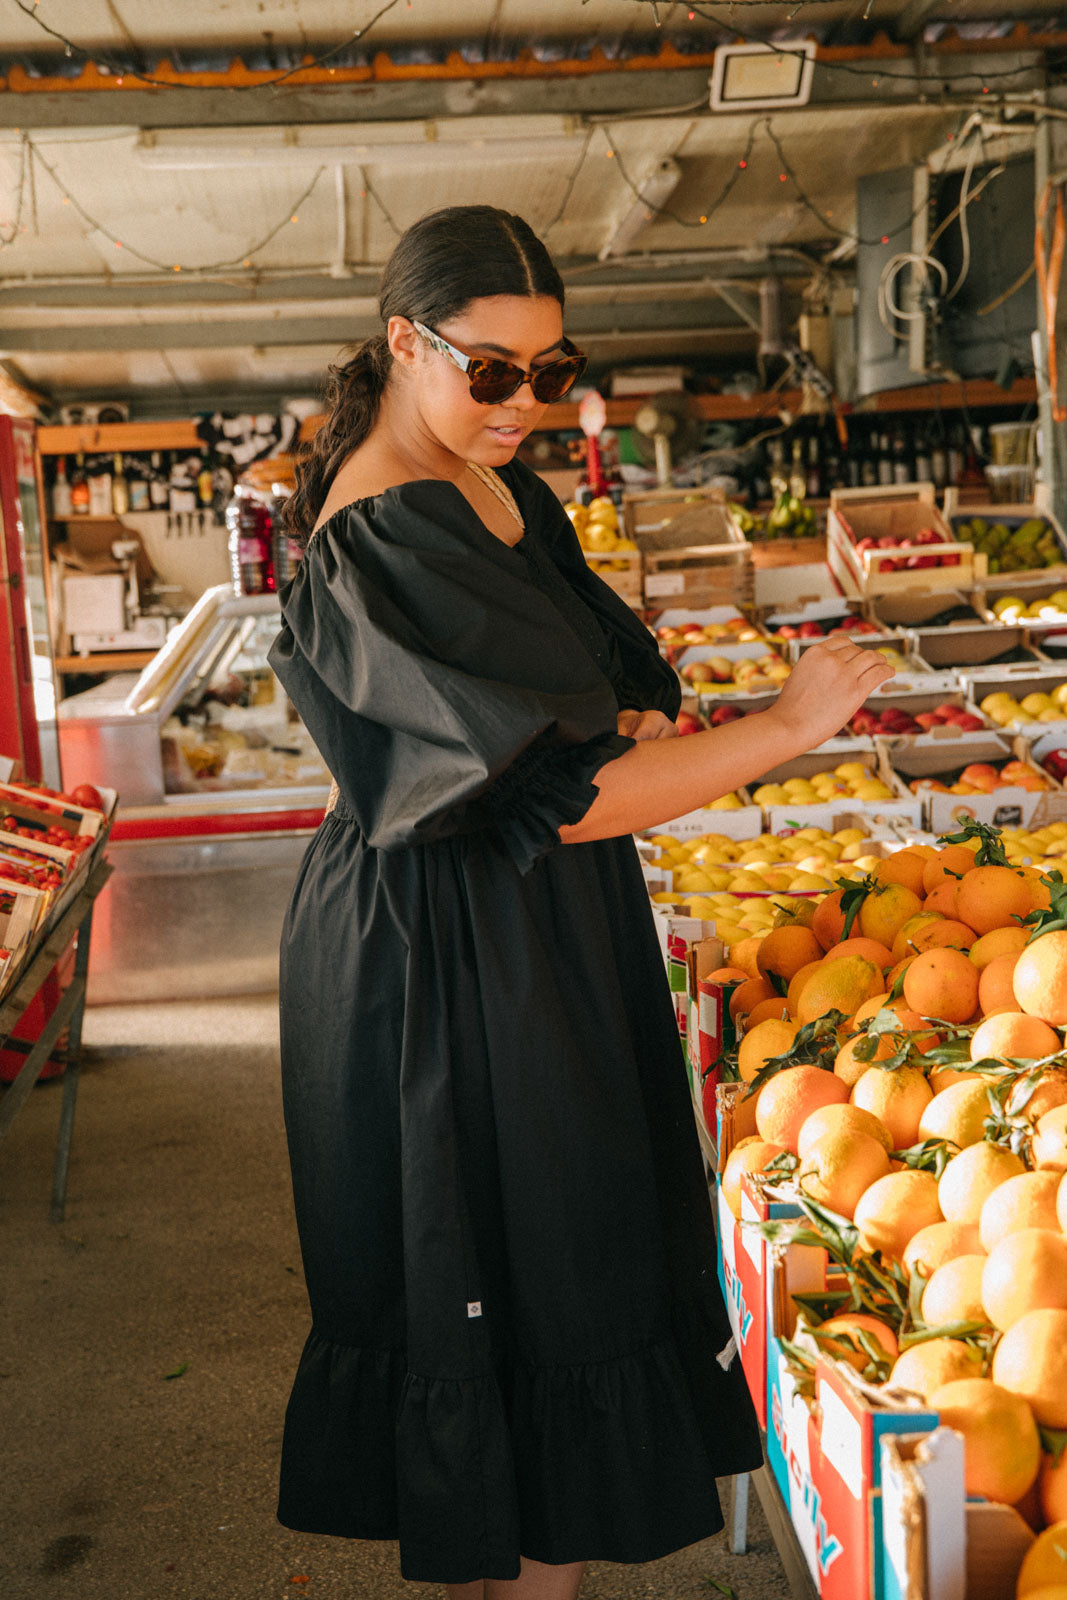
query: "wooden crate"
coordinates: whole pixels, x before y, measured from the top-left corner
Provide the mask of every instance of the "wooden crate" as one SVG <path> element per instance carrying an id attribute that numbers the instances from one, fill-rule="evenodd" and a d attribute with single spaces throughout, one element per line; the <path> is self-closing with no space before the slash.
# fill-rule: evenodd
<path id="1" fill-rule="evenodd" d="M 586 550 L 585 557 L 587 564 L 616 594 L 635 610 L 642 610 L 644 605 L 643 592 L 643 566 L 641 553 L 637 551 L 594 552 Z"/>
<path id="2" fill-rule="evenodd" d="M 669 599 L 691 609 L 730 604 L 740 607 L 752 604 L 754 591 L 752 549 L 743 536 L 720 491 L 691 489 L 650 491 L 623 495 L 623 516 L 626 535 L 636 543 L 643 559 L 645 605 L 654 609 Z"/>
<path id="3" fill-rule="evenodd" d="M 770 568 L 788 565 L 810 565 L 824 563 L 826 559 L 826 538 L 820 535 L 812 537 L 750 540 L 753 562 L 756 568 Z"/>
<path id="4" fill-rule="evenodd" d="M 906 590 L 975 589 L 985 574 L 985 557 L 976 555 L 971 545 L 957 542 L 936 505 L 933 484 L 912 484 L 899 486 L 833 491 L 827 521 L 827 562 L 846 595 L 866 598 L 884 594 L 898 594 Z M 953 564 L 896 571 L 890 565 L 901 557 L 895 549 L 859 551 L 855 541 L 889 535 L 908 537 L 929 526 L 942 535 L 942 543 L 924 546 L 910 555 L 951 557 Z"/>

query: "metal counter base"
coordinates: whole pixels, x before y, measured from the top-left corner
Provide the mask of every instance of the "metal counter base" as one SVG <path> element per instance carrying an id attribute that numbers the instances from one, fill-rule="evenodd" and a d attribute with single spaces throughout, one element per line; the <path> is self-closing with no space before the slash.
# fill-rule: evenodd
<path id="1" fill-rule="evenodd" d="M 239 835 L 158 839 L 112 839 L 108 850 L 114 876 L 96 905 L 87 997 L 89 1005 L 227 996 L 267 992 L 277 988 L 279 940 L 285 911 L 311 832 L 303 830 Z"/>

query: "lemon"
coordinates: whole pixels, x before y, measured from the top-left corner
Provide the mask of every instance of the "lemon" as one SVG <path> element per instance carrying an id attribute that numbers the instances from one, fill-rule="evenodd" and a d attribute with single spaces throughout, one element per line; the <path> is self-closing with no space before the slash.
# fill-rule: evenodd
<path id="1" fill-rule="evenodd" d="M 706 809 L 711 810 L 725 810 L 742 809 L 744 803 L 741 798 L 736 792 L 732 792 L 709 803 Z"/>
<path id="2" fill-rule="evenodd" d="M 871 777 L 871 769 L 869 765 L 856 761 L 845 761 L 833 769 L 836 776 L 846 779 L 865 779 Z"/>

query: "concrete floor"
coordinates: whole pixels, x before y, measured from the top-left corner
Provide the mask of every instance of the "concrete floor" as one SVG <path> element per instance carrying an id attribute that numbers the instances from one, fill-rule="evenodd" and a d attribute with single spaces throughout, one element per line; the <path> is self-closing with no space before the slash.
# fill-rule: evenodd
<path id="1" fill-rule="evenodd" d="M 395 1546 L 298 1535 L 274 1520 L 275 1480 L 283 1411 L 308 1319 L 293 1219 L 279 1095 L 275 999 L 266 996 L 209 1003 L 94 1008 L 86 1014 L 87 1055 L 78 1103 L 66 1220 L 53 1226 L 47 1216 L 60 1094 L 59 1082 L 37 1085 L 0 1151 L 0 1595 L 29 1600 L 254 1600 L 298 1594 L 319 1600 L 437 1600 L 437 1589 L 400 1580 Z M 634 1600 L 651 1595 L 680 1600 L 777 1600 L 789 1590 L 755 1496 L 751 1496 L 748 1554 L 731 1557 L 723 1534 L 646 1567 L 591 1566 L 581 1600 Z"/>

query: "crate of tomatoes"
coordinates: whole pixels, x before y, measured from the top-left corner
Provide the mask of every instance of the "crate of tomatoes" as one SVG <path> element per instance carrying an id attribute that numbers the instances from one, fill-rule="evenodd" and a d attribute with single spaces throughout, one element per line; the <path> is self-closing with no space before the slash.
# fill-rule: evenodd
<path id="1" fill-rule="evenodd" d="M 69 795 L 31 784 L 0 783 L 0 895 L 11 901 L 12 941 L 7 940 L 7 930 L 0 928 L 0 944 L 11 952 L 0 967 L 0 992 L 15 970 L 14 932 L 18 933 L 20 946 L 78 890 L 93 851 L 106 834 L 105 824 L 116 803 L 114 794 L 86 785 Z M 32 924 L 27 931 L 28 904 L 33 906 Z"/>

